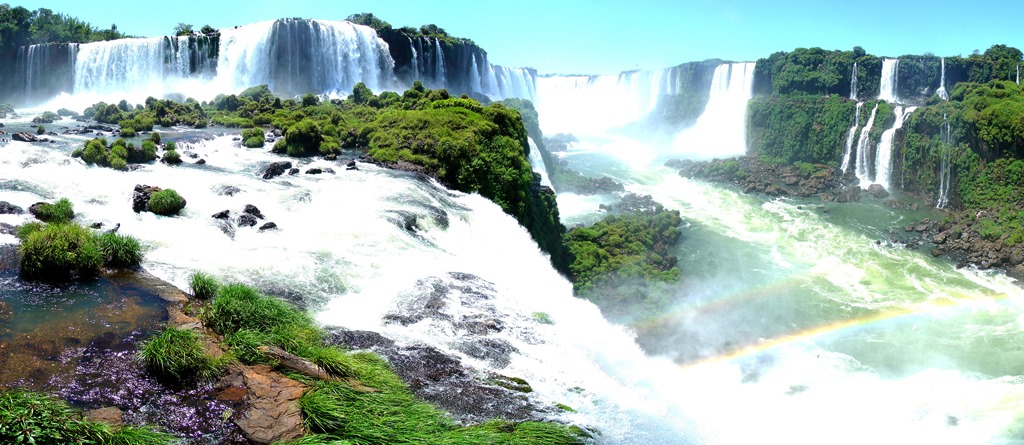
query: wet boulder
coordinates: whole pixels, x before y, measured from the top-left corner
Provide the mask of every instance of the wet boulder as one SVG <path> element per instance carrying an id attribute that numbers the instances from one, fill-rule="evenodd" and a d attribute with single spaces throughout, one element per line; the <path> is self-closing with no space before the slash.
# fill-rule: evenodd
<path id="1" fill-rule="evenodd" d="M 882 199 L 889 196 L 889 192 L 880 184 L 870 184 L 867 190 L 869 194 L 877 199 Z"/>
<path id="2" fill-rule="evenodd" d="M 271 179 L 278 176 L 282 175 L 287 172 L 292 168 L 292 163 L 289 161 L 272 162 L 264 171 L 262 178 L 265 179 Z"/>
<path id="3" fill-rule="evenodd" d="M 143 185 L 136 185 L 133 191 L 132 200 L 132 210 L 137 213 L 147 210 L 148 203 L 153 193 L 162 191 L 162 188 L 153 186 Z"/>
<path id="4" fill-rule="evenodd" d="M 853 186 L 844 189 L 839 192 L 836 196 L 836 202 L 843 203 L 860 201 L 861 197 L 861 188 L 858 186 Z"/>
<path id="5" fill-rule="evenodd" d="M 24 209 L 20 207 L 5 201 L 0 201 L 0 214 L 15 214 L 15 215 L 24 213 Z"/>
<path id="6" fill-rule="evenodd" d="M 259 219 L 265 219 L 264 215 L 261 212 L 255 205 L 247 204 L 242 212 L 251 215 Z"/>

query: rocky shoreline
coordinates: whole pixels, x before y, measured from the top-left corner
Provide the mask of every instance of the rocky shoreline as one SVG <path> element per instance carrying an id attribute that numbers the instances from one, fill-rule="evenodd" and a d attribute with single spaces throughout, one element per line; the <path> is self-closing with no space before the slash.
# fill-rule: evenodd
<path id="1" fill-rule="evenodd" d="M 867 197 L 882 200 L 887 207 L 918 210 L 919 204 L 909 204 L 890 196 L 888 191 L 874 183 L 865 190 L 856 184 L 858 180 L 849 173 L 843 175 L 839 169 L 821 164 L 782 165 L 766 163 L 751 155 L 737 158 L 706 161 L 670 160 L 664 165 L 677 170 L 681 177 L 730 184 L 738 187 L 745 193 L 756 193 L 774 197 L 819 198 L 822 203 L 842 203 L 855 202 Z M 888 242 L 913 249 L 924 249 L 934 256 L 944 256 L 955 262 L 957 267 L 976 267 L 980 269 L 1001 269 L 1016 280 L 1024 281 L 1024 244 L 1013 244 L 1008 233 L 982 235 L 986 233 L 983 221 L 979 222 L 979 216 L 985 216 L 985 211 L 973 213 L 960 210 L 944 210 L 946 216 L 940 221 L 926 219 L 902 227 L 902 233 L 893 232 Z M 828 208 L 820 206 L 821 211 L 828 212 Z"/>

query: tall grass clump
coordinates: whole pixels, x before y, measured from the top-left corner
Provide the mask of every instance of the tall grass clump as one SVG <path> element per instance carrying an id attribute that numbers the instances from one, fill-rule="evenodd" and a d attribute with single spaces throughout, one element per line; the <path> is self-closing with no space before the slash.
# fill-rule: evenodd
<path id="1" fill-rule="evenodd" d="M 208 300 L 214 297 L 218 291 L 219 285 L 217 281 L 211 276 L 202 272 L 196 271 L 189 277 L 189 286 L 192 291 L 193 298 L 194 297 L 201 300 Z"/>
<path id="2" fill-rule="evenodd" d="M 140 265 L 143 258 L 142 247 L 138 239 L 130 235 L 125 235 L 114 233 L 104 233 L 97 236 L 96 240 L 100 251 L 103 257 L 105 266 L 113 268 L 133 268 Z"/>
<path id="3" fill-rule="evenodd" d="M 85 419 L 81 412 L 71 408 L 66 402 L 41 394 L 15 389 L 0 392 L 0 444 L 38 444 L 43 445 L 74 444 L 123 445 L 167 445 L 179 443 L 173 436 L 155 430 L 147 426 L 135 426 L 113 427 L 106 424 Z"/>
<path id="4" fill-rule="evenodd" d="M 58 223 L 70 221 L 74 218 L 74 212 L 72 203 L 66 198 L 61 198 L 55 203 L 43 203 L 37 207 L 35 214 L 36 218 L 43 222 L 52 223 Z"/>
<path id="5" fill-rule="evenodd" d="M 208 354 L 202 343 L 200 334 L 192 330 L 173 327 L 168 327 L 155 337 L 142 343 L 138 353 L 139 358 L 146 364 L 149 369 L 159 376 L 177 381 L 194 376 L 205 377 L 216 375 L 220 368 L 219 363 Z"/>
<path id="6" fill-rule="evenodd" d="M 72 223 L 61 223 L 42 226 L 31 226 L 27 229 L 19 230 L 19 234 L 25 234 L 18 251 L 22 276 L 28 279 L 46 281 L 66 281 L 81 277 L 87 277 L 95 275 L 103 264 L 103 254 L 99 248 L 93 234 L 87 229 Z"/>

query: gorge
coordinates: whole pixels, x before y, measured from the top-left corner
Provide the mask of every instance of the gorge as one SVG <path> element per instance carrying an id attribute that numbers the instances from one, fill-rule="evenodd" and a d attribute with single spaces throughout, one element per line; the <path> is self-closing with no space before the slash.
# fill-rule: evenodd
<path id="1" fill-rule="evenodd" d="M 512 376 L 529 382 L 532 417 L 583 427 L 593 443 L 1013 443 L 1024 439 L 1024 294 L 1011 275 L 1024 258 L 1012 258 L 1024 220 L 1018 207 L 1024 140 L 1014 127 L 1023 95 L 1008 71 L 1022 61 L 1020 50 L 999 45 L 976 57 L 874 56 L 864 52 L 799 49 L 748 62 L 715 60 L 609 75 L 538 75 L 533 69 L 496 66 L 484 50 L 466 40 L 339 21 L 284 19 L 186 36 L 34 45 L 17 49 L 0 84 L 0 101 L 15 104 L 2 120 L 4 132 L 35 132 L 40 124 L 51 143 L 11 141 L 0 144 L 0 199 L 22 207 L 67 196 L 75 205 L 77 219 L 136 236 L 145 245 L 144 271 L 187 291 L 191 272 L 202 270 L 222 280 L 246 283 L 306 309 L 324 326 L 375 332 L 399 345 L 431 347 L 461 362 L 471 374 Z M 629 279 L 615 295 L 633 310 L 615 313 L 573 294 L 573 283 L 552 264 L 557 254 L 509 203 L 480 191 L 458 191 L 452 180 L 415 156 L 393 158 L 397 168 L 366 158 L 389 143 L 374 121 L 399 128 L 416 114 L 451 107 L 462 122 L 501 122 L 500 99 L 532 100 L 536 123 L 523 103 L 503 102 L 523 116 L 507 126 L 529 134 L 514 146 L 538 173 L 524 204 L 555 196 L 553 225 L 586 226 L 603 219 L 626 192 L 648 196 L 683 218 L 681 243 L 665 248 L 677 260 L 682 280 Z M 148 98 L 171 99 L 204 120 L 152 128 L 179 147 L 183 164 L 144 163 L 122 170 L 91 164 L 73 154 L 97 134 L 81 131 L 92 119 L 33 122 L 33 118 L 64 107 L 78 113 L 102 100 L 126 116 L 156 104 Z M 959 233 L 991 242 L 995 264 L 960 267 L 903 237 L 905 226 L 927 219 L 953 227 L 955 218 L 933 208 L 961 210 L 986 233 L 963 221 Z M 319 109 L 335 127 L 322 132 L 342 145 L 326 155 L 286 157 L 270 147 L 246 148 L 235 127 L 216 123 L 246 118 L 271 140 L 296 141 L 292 128 Z M 738 155 L 782 170 L 764 186 L 796 188 L 828 172 L 857 200 L 839 204 L 817 194 L 744 193 L 729 181 L 756 180 L 758 167 L 743 171 Z M 16 320 L 45 316 L 45 298 L 71 289 L 29 286 L 5 263 L 0 301 L 11 302 Z M 189 202 L 179 216 L 132 211 L 132 192 L 137 183 L 173 187 Z M 263 231 L 210 217 L 226 209 L 239 215 L 248 203 L 278 227 Z M 567 170 L 618 182 L 624 191 L 569 192 Z M 669 160 L 709 161 L 729 182 L 682 177 Z M 277 99 L 241 101 L 247 88 L 265 84 Z M 295 173 L 263 179 L 269 164 L 288 160 Z M 2 214 L 0 223 L 15 226 L 33 221 L 31 214 Z M 97 130 L 112 139 L 134 119 L 123 119 Z M 881 199 L 859 192 L 877 182 L 893 195 Z M 358 121 L 347 112 L 374 101 L 379 105 Z M 12 249 L 19 239 L 4 231 L 0 242 Z M 6 328 L 0 316 L 0 341 L 18 337 Z M 422 109 L 388 109 L 407 99 Z M 148 135 L 124 138 L 139 145 Z M 227 111 L 232 94 L 241 105 Z M 257 126 L 261 113 L 274 118 Z"/>

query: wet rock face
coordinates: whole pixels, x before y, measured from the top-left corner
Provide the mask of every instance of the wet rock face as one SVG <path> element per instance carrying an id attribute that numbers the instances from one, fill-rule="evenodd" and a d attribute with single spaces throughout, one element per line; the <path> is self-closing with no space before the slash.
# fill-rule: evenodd
<path id="1" fill-rule="evenodd" d="M 292 169 L 292 164 L 288 161 L 272 162 L 264 171 L 262 175 L 262 179 L 271 179 L 278 176 L 282 175 Z"/>
<path id="2" fill-rule="evenodd" d="M 20 207 L 5 201 L 0 201 L 0 214 L 23 214 L 25 210 Z"/>
<path id="3" fill-rule="evenodd" d="M 309 387 L 287 378 L 264 365 L 254 366 L 244 366 L 238 365 L 232 367 L 218 385 L 218 397 L 234 402 L 238 412 L 235 416 L 234 421 L 248 439 L 257 444 L 266 444 L 297 439 L 306 433 L 298 401 Z"/>

